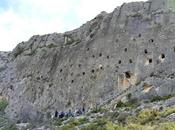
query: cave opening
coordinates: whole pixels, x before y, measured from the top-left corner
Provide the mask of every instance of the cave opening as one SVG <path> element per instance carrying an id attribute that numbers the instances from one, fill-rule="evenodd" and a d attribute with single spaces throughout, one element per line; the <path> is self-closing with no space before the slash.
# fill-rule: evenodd
<path id="1" fill-rule="evenodd" d="M 154 42 L 154 39 L 150 39 L 149 42 L 152 43 Z"/>
<path id="2" fill-rule="evenodd" d="M 161 54 L 161 59 L 165 59 L 165 54 Z"/>
<path id="3" fill-rule="evenodd" d="M 102 53 L 99 53 L 99 57 L 103 56 L 102 55 Z"/>
<path id="4" fill-rule="evenodd" d="M 138 37 L 141 37 L 143 35 L 139 34 Z"/>
<path id="5" fill-rule="evenodd" d="M 128 72 L 125 72 L 125 76 L 128 80 L 129 79 L 131 78 L 131 74 L 130 71 L 126 71 Z"/>
<path id="6" fill-rule="evenodd" d="M 71 83 L 74 83 L 74 80 L 71 80 Z"/>
<path id="7" fill-rule="evenodd" d="M 152 63 L 152 59 L 149 59 L 149 63 L 151 64 Z"/>
<path id="8" fill-rule="evenodd" d="M 145 49 L 144 52 L 146 55 L 148 53 L 147 49 Z"/>
<path id="9" fill-rule="evenodd" d="M 133 63 L 132 59 L 129 59 L 129 63 L 133 64 L 131 63 Z"/>
<path id="10" fill-rule="evenodd" d="M 93 73 L 96 71 L 93 69 L 90 71 Z"/>

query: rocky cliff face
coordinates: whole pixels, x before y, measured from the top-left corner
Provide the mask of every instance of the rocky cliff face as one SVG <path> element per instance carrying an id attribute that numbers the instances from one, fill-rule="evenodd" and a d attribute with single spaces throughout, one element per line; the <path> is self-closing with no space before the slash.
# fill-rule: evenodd
<path id="1" fill-rule="evenodd" d="M 175 93 L 175 12 L 175 0 L 151 0 L 147 2 L 137 2 L 125 4 L 116 8 L 113 12 L 108 14 L 103 12 L 96 17 L 79 28 L 63 34 L 54 33 L 41 36 L 37 35 L 32 37 L 28 41 L 20 43 L 13 51 L 8 53 L 0 52 L 0 87 L 1 97 L 8 98 L 9 104 L 6 112 L 10 119 L 18 121 L 38 120 L 43 117 L 46 113 L 53 113 L 56 109 L 58 111 L 71 109 L 73 110 L 80 107 L 90 108 L 102 103 L 106 98 L 117 93 L 123 92 L 129 88 L 143 88 L 143 90 L 132 95 L 143 100 L 156 95 L 163 96 Z"/>

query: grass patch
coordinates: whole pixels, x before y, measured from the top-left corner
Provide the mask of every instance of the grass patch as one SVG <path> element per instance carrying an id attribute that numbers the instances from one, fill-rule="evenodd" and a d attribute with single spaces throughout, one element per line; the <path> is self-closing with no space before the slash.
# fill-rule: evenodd
<path id="1" fill-rule="evenodd" d="M 81 129 L 82 130 L 105 130 L 105 127 L 108 121 L 104 118 L 99 118 L 97 119 L 88 125 Z"/>
<path id="2" fill-rule="evenodd" d="M 162 123 L 158 125 L 160 126 L 155 126 L 154 130 L 175 130 L 175 123 L 173 122 L 165 122 L 167 123 Z"/>
<path id="3" fill-rule="evenodd" d="M 109 122 L 108 124 L 107 122 L 105 129 L 102 130 L 175 130 L 175 123 L 173 122 L 161 123 L 158 125 L 145 125 L 133 124 L 129 124 L 125 126 L 117 125 L 111 122 Z"/>
<path id="4" fill-rule="evenodd" d="M 158 110 L 153 109 L 151 110 L 147 109 L 142 111 L 138 114 L 137 118 L 137 122 L 141 122 L 139 123 L 143 125 L 144 124 L 146 124 L 152 121 L 159 119 L 159 114 Z"/>

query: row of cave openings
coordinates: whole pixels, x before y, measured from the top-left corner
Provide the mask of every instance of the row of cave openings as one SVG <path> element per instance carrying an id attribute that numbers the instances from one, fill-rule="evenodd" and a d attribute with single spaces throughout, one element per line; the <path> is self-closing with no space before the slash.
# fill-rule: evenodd
<path id="1" fill-rule="evenodd" d="M 148 65 L 153 63 L 153 59 L 151 58 L 147 58 L 145 62 L 145 65 Z M 160 53 L 159 59 L 162 63 L 164 61 L 166 57 L 164 53 L 162 53 L 161 55 Z M 131 78 L 130 72 L 129 71 L 125 73 L 125 77 L 128 79 Z M 98 69 L 103 70 L 104 69 L 102 65 L 101 66 L 100 64 Z M 148 54 L 149 53 L 147 49 L 145 49 L 144 52 L 144 54 Z M 104 54 L 100 53 L 99 52 L 98 57 L 102 57 L 103 55 Z M 131 59 L 129 59 L 129 63 L 132 64 L 133 62 L 133 60 Z M 118 63 L 119 65 L 123 63 L 122 62 L 121 60 L 118 60 Z M 154 39 L 150 39 L 149 42 L 152 43 L 154 42 Z M 97 70 L 93 69 L 91 71 L 92 74 L 96 72 L 95 71 Z M 128 48 L 124 48 L 124 52 L 127 52 L 128 50 Z M 110 56 L 108 55 L 105 57 L 108 59 L 110 59 Z M 87 72 L 82 72 L 83 77 L 86 73 Z M 92 55 L 92 58 L 94 58 L 98 56 Z M 81 66 L 81 64 L 78 64 L 79 69 Z M 60 69 L 60 74 L 63 70 L 64 69 Z M 90 51 L 90 50 L 88 47 L 86 51 Z M 74 80 L 71 80 L 71 83 L 74 83 Z M 71 76 L 73 76 L 73 73 L 71 73 Z M 175 46 L 174 48 L 174 53 L 175 51 Z M 138 36 L 141 37 L 141 35 Z M 63 80 L 62 78 L 61 81 Z"/>
<path id="2" fill-rule="evenodd" d="M 102 65 L 100 64 L 98 67 L 98 69 L 93 69 L 90 71 L 93 75 L 96 71 L 100 70 L 103 70 L 104 69 Z M 86 74 L 86 72 L 83 71 L 82 74 L 84 77 Z M 60 69 L 60 73 L 64 72 L 63 71 L 63 69 Z M 73 72 L 69 75 L 73 76 L 74 75 Z M 71 80 L 71 83 L 74 83 L 74 80 Z M 81 65 L 82 64 L 77 65 L 80 67 Z M 62 81 L 63 81 L 62 77 L 61 80 Z"/>
<path id="3" fill-rule="evenodd" d="M 151 64 L 153 61 L 153 59 L 152 58 L 148 58 L 145 63 L 145 65 Z M 160 60 L 163 61 L 164 61 L 165 57 L 165 54 L 162 53 L 159 57 Z M 149 43 L 153 43 L 154 41 L 154 39 L 150 39 L 149 42 Z M 144 51 L 145 54 L 148 54 L 148 50 L 146 48 Z M 132 64 L 133 62 L 133 60 L 131 59 L 129 59 L 129 63 Z M 128 50 L 128 48 L 124 48 L 124 52 L 127 52 Z M 119 59 L 118 64 L 122 64 L 122 61 L 120 60 Z M 108 55 L 105 57 L 108 59 L 110 59 L 110 56 Z M 99 57 L 102 57 L 102 53 L 99 53 Z M 95 55 L 92 55 L 92 58 L 95 58 Z M 140 37 L 141 37 L 141 34 L 137 35 Z M 87 48 L 87 51 L 89 51 L 89 48 Z M 175 46 L 174 48 L 174 53 L 175 51 Z M 117 41 L 118 41 L 118 40 L 117 39 Z"/>

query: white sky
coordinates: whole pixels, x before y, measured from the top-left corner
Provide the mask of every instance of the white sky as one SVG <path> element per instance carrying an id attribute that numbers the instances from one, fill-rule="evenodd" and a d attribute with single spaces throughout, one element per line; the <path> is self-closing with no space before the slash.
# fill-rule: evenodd
<path id="1" fill-rule="evenodd" d="M 142 0 L 0 0 L 0 51 L 9 51 L 13 49 L 19 42 L 28 40 L 31 36 L 39 34 L 41 35 L 44 34 L 56 32 L 63 32 L 71 30 L 76 28 L 80 26 L 87 21 L 91 20 L 93 18 L 97 15 L 102 11 L 111 12 L 118 6 L 122 5 L 122 3 L 127 2 L 138 1 Z"/>

